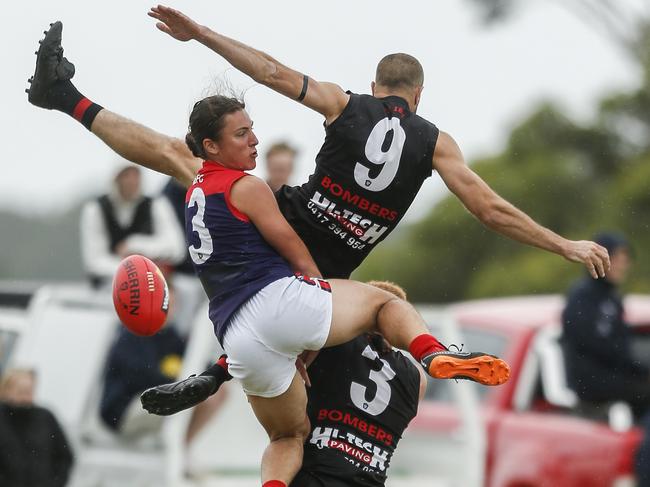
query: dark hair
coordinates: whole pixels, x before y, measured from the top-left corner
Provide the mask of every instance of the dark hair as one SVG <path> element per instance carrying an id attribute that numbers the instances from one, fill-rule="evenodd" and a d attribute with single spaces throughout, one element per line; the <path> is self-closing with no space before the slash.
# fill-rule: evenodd
<path id="1" fill-rule="evenodd" d="M 633 249 L 631 243 L 624 234 L 613 231 L 603 231 L 593 237 L 593 241 L 605 248 L 610 256 L 620 249 L 625 249 L 633 256 Z"/>
<path id="2" fill-rule="evenodd" d="M 376 332 L 370 332 L 366 333 L 366 337 L 370 345 L 378 352 L 380 356 L 384 356 L 392 351 L 390 343 L 380 334 Z"/>
<path id="3" fill-rule="evenodd" d="M 220 95 L 213 95 L 205 98 L 197 102 L 194 106 L 189 118 L 189 131 L 186 136 L 185 141 L 194 156 L 204 159 L 208 159 L 203 146 L 203 140 L 206 139 L 218 140 L 224 125 L 224 120 L 226 115 L 245 109 L 245 103 L 241 100 L 235 97 L 228 97 Z"/>
<path id="4" fill-rule="evenodd" d="M 376 84 L 383 86 L 390 89 L 409 88 L 413 88 L 422 86 L 424 81 L 424 71 L 419 61 L 414 57 L 410 55 L 402 53 L 386 55 L 379 63 L 377 67 L 375 79 Z"/>

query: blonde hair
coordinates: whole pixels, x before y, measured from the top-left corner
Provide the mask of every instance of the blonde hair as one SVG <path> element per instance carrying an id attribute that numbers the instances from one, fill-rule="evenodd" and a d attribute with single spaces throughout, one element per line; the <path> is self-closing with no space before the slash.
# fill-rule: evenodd
<path id="1" fill-rule="evenodd" d="M 271 158 L 276 154 L 285 152 L 291 154 L 292 156 L 296 156 L 297 150 L 287 142 L 281 141 L 273 144 L 267 151 L 265 155 L 265 159 Z"/>
<path id="2" fill-rule="evenodd" d="M 367 282 L 367 284 L 380 289 L 386 291 L 403 300 L 407 300 L 407 295 L 405 291 L 402 287 L 395 283 L 390 281 L 376 281 L 375 280 Z"/>

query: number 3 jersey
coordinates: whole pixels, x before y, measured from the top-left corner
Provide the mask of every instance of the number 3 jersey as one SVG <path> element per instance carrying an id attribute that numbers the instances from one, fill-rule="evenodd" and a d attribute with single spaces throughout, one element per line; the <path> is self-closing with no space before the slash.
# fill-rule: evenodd
<path id="1" fill-rule="evenodd" d="M 390 460 L 403 432 L 417 411 L 419 391 L 420 375 L 415 365 L 401 353 L 384 347 L 382 337 L 368 334 L 359 337 L 345 344 L 322 350 L 308 371 L 312 385 L 308 390 L 308 413 L 311 424 L 311 432 L 305 444 L 303 467 L 291 486 L 322 486 L 331 487 L 356 486 L 384 486 Z"/>
<path id="2" fill-rule="evenodd" d="M 349 102 L 339 117 L 325 129 L 327 138 L 316 158 L 316 170 L 304 185 L 297 187 L 283 186 L 276 195 L 281 211 L 307 246 L 324 276 L 330 278 L 347 278 L 375 246 L 393 230 L 410 206 L 425 179 L 431 176 L 433 155 L 439 132 L 436 126 L 410 111 L 406 100 L 396 96 L 377 98 L 367 95 L 350 94 Z"/>
<path id="3" fill-rule="evenodd" d="M 215 162 L 206 160 L 186 195 L 186 234 L 189 245 L 189 253 L 198 276 L 209 299 L 209 316 L 214 326 L 216 337 L 222 342 L 230 317 L 246 301 L 264 287 L 281 278 L 293 275 L 288 263 L 267 243 L 248 217 L 237 210 L 230 202 L 230 192 L 234 183 L 241 178 L 247 176 L 245 172 L 226 168 Z"/>

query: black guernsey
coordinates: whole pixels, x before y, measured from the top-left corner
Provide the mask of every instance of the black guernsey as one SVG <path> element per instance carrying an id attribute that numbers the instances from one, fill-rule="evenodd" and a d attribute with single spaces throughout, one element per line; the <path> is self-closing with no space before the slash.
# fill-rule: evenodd
<path id="1" fill-rule="evenodd" d="M 347 278 L 361 263 L 371 250 L 394 229 L 412 203 L 423 182 L 432 174 L 433 155 L 439 132 L 436 126 L 410 111 L 406 100 L 396 96 L 377 98 L 367 95 L 350 94 L 350 100 L 340 116 L 326 128 L 325 142 L 316 158 L 316 167 L 308 182 L 298 187 L 283 186 L 276 195 L 281 211 L 309 249 L 324 276 L 328 278 Z"/>
<path id="2" fill-rule="evenodd" d="M 290 487 L 305 487 L 384 486 L 390 461 L 403 432 L 417 411 L 419 391 L 420 375 L 414 364 L 401 353 L 384 347 L 382 339 L 376 335 L 363 335 L 343 345 L 321 350 L 318 357 L 308 369 L 312 387 L 308 388 L 308 413 L 311 424 L 311 431 L 305 443 L 303 465 Z"/>

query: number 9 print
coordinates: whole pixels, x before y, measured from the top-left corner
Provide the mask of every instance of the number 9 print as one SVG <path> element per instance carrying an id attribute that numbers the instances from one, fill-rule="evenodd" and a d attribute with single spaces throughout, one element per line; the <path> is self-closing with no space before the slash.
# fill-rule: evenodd
<path id="1" fill-rule="evenodd" d="M 372 164 L 382 166 L 378 175 L 374 178 L 370 178 L 370 169 L 358 161 L 355 167 L 354 176 L 356 183 L 370 191 L 379 192 L 387 188 L 394 179 L 397 174 L 406 137 L 405 130 L 400 126 L 400 121 L 397 117 L 387 118 L 379 121 L 372 130 L 368 138 L 365 148 L 365 154 L 368 161 Z M 386 152 L 382 149 L 390 131 L 393 132 L 391 143 Z"/>

